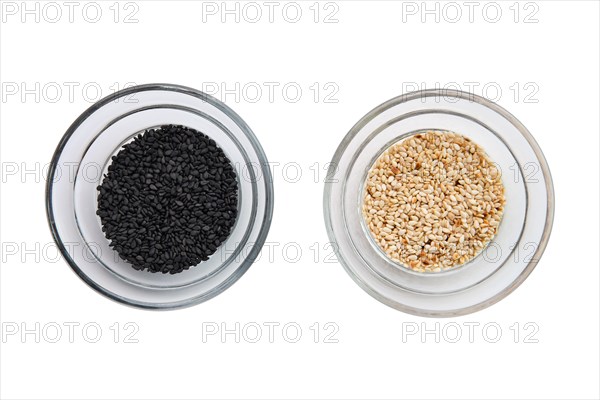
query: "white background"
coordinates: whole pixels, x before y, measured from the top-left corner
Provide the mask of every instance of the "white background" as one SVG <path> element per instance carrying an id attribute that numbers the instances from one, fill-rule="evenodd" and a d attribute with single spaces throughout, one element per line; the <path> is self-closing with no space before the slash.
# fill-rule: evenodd
<path id="1" fill-rule="evenodd" d="M 336 24 L 322 21 L 335 7 L 321 4 L 318 24 L 310 2 L 301 3 L 302 17 L 296 24 L 283 19 L 281 2 L 270 24 L 267 6 L 258 2 L 264 17 L 257 23 L 204 14 L 201 2 L 138 1 L 128 8 L 121 2 L 116 24 L 113 1 L 99 4 L 103 12 L 97 24 L 84 20 L 81 2 L 69 23 L 68 8 L 60 2 L 63 18 L 54 24 L 55 12 L 38 2 L 40 21 L 5 6 L 0 32 L 2 99 L 0 115 L 3 182 L 1 192 L 1 317 L 3 330 L 46 328 L 37 344 L 35 334 L 2 334 L 0 394 L 4 398 L 342 398 L 599 398 L 599 260 L 598 256 L 599 152 L 599 3 L 541 1 L 531 5 L 497 2 L 503 15 L 493 24 L 494 10 L 479 4 L 470 23 L 467 5 L 455 2 L 463 17 L 454 24 L 455 11 L 439 3 L 440 21 L 430 14 L 421 22 L 422 3 L 337 1 Z M 275 244 L 273 261 L 264 255 L 233 287 L 211 301 L 188 309 L 165 312 L 142 311 L 117 304 L 95 293 L 76 277 L 64 261 L 55 259 L 45 213 L 43 176 L 21 172 L 48 164 L 56 145 L 72 121 L 92 103 L 98 86 L 104 96 L 127 83 L 167 82 L 201 88 L 212 82 L 234 88 L 236 84 L 278 82 L 271 102 L 265 85 L 262 99 L 252 102 L 254 95 L 215 94 L 240 114 L 256 133 L 272 163 L 298 163 L 303 175 L 295 184 L 275 169 L 275 213 L 268 241 Z M 327 164 L 345 133 L 369 110 L 415 84 L 430 87 L 449 84 L 495 99 L 523 122 L 539 142 L 552 171 L 556 194 L 556 216 L 551 241 L 538 267 L 518 290 L 489 309 L 457 319 L 421 319 L 386 307 L 363 292 L 337 263 L 325 263 L 327 238 L 322 217 L 323 169 L 316 182 L 311 166 Z M 266 327 L 258 344 L 217 335 L 201 340 L 206 323 L 247 326 L 252 323 L 281 323 L 270 344 Z M 463 328 L 461 341 L 453 344 L 444 335 L 437 344 L 434 335 L 402 337 L 407 326 L 434 329 L 438 321 L 441 329 L 454 322 Z M 86 323 L 99 324 L 103 334 L 97 343 L 88 343 L 80 328 Z M 299 342 L 289 344 L 280 326 L 292 322 L 303 328 Z M 296 104 L 284 98 L 280 88 L 291 81 L 304 90 Z M 493 322 L 502 328 L 502 338 L 490 344 L 480 327 Z M 286 262 L 283 245 L 292 242 L 303 250 L 297 262 Z M 336 343 L 324 343 L 324 323 L 337 324 Z M 136 343 L 124 343 L 126 322 L 137 324 Z M 534 343 L 524 343 L 525 323 L 539 327 Z M 63 327 L 61 340 L 51 344 L 53 322 Z M 329 82 L 340 90 L 326 103 L 324 85 Z M 80 323 L 70 344 L 66 323 Z M 480 323 L 470 344 L 466 323 Z M 137 23 L 124 23 L 123 18 L 135 8 Z M 317 81 L 321 88 L 316 104 L 311 86 Z M 315 344 L 313 324 L 319 322 L 321 334 Z M 119 323 L 120 336 L 115 344 L 113 325 Z M 524 23 L 525 16 L 536 10 L 533 23 Z M 7 244 L 16 244 L 18 252 L 6 253 Z M 313 243 L 321 247 L 316 263 Z M 7 174 L 16 164 L 19 169 L 15 175 Z M 521 334 L 515 343 L 515 322 Z M 34 90 L 22 98 L 22 88 Z M 76 84 L 71 98 L 68 85 Z"/>

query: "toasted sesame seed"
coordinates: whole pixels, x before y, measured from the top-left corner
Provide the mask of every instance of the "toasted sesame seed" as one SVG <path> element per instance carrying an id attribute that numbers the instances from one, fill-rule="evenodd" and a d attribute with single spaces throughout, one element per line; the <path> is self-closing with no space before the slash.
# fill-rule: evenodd
<path id="1" fill-rule="evenodd" d="M 495 236 L 504 210 L 504 186 L 496 168 L 483 149 L 462 135 L 445 131 L 427 131 L 396 143 L 383 152 L 369 172 L 365 186 L 363 214 L 371 235 L 392 261 L 419 271 L 438 271 L 448 269 L 465 263 L 476 257 Z"/>

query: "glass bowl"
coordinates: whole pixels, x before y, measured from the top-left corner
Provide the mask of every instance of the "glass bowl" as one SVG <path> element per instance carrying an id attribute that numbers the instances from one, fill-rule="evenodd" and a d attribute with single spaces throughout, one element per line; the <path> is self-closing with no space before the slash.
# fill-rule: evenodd
<path id="1" fill-rule="evenodd" d="M 204 93 L 187 87 L 163 84 L 150 84 L 125 89 L 103 99 L 84 112 L 69 128 L 57 147 L 50 166 L 46 195 L 46 208 L 52 234 L 62 254 L 76 274 L 95 290 L 112 299 L 133 306 L 155 309 L 168 309 L 188 306 L 199 303 L 218 295 L 240 278 L 255 260 L 267 236 L 273 212 L 273 185 L 266 157 L 255 135 L 242 119 L 226 105 Z M 177 274 L 166 274 L 135 270 L 112 249 L 104 235 L 97 211 L 97 187 L 101 182 L 113 156 L 128 142 L 145 130 L 170 124 L 187 126 L 207 135 L 221 147 L 234 166 L 238 181 L 238 216 L 229 237 L 208 260 Z"/>
<path id="2" fill-rule="evenodd" d="M 445 317 L 467 314 L 488 307 L 506 296 L 524 281 L 536 265 L 546 246 L 550 234 L 554 212 L 554 195 L 550 171 L 541 150 L 529 132 L 515 117 L 499 106 L 481 97 L 455 90 L 425 90 L 411 93 L 394 98 L 377 107 L 360 120 L 345 137 L 335 153 L 329 168 L 324 193 L 324 216 L 329 237 L 336 245 L 338 259 L 353 279 L 366 291 L 378 300 L 396 309 L 420 316 Z M 430 130 L 455 132 L 470 139 L 482 147 L 502 175 L 506 202 L 503 216 L 495 236 L 479 255 L 463 265 L 438 272 L 417 272 L 392 261 L 373 240 L 362 215 L 364 187 L 369 170 L 376 160 L 389 146 L 412 135 Z"/>

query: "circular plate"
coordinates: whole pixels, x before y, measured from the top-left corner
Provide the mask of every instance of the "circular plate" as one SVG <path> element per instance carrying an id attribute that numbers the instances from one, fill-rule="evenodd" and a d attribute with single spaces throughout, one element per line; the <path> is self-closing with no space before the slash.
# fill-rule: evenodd
<path id="1" fill-rule="evenodd" d="M 343 139 L 331 162 L 324 191 L 324 216 L 329 237 L 336 245 L 338 259 L 353 279 L 366 291 L 378 300 L 401 311 L 421 316 L 446 317 L 468 314 L 492 305 L 506 296 L 522 283 L 535 267 L 545 248 L 551 231 L 554 212 L 554 192 L 549 168 L 539 147 L 529 132 L 515 117 L 499 106 L 481 97 L 455 90 L 426 90 L 403 95 L 388 101 L 377 107 L 360 120 Z M 481 253 L 467 264 L 437 273 L 419 273 L 398 265 L 386 257 L 370 237 L 362 216 L 362 199 L 366 177 L 373 163 L 391 144 L 424 130 L 451 131 L 468 137 L 484 149 L 502 174 L 506 200 L 505 210 L 496 236 Z"/>
<path id="2" fill-rule="evenodd" d="M 77 275 L 98 292 L 114 300 L 133 306 L 155 309 L 170 309 L 194 305 L 218 295 L 239 279 L 255 260 L 267 236 L 273 212 L 273 185 L 266 157 L 254 134 L 242 119 L 226 105 L 206 94 L 187 87 L 162 84 L 150 84 L 125 89 L 103 99 L 84 112 L 70 127 L 58 145 L 50 166 L 46 194 L 46 210 L 52 234 L 63 256 Z M 148 129 L 168 124 L 183 125 L 197 130 L 214 139 L 230 159 L 237 173 L 238 185 L 238 217 L 229 237 L 209 259 L 190 269 L 174 275 L 135 270 L 111 248 L 103 233 L 100 220 L 97 216 L 97 190 L 114 154 L 136 135 Z"/>

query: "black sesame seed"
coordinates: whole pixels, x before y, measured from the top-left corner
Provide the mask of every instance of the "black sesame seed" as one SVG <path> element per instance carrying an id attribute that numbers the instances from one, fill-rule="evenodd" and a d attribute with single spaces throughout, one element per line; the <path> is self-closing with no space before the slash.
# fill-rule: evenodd
<path id="1" fill-rule="evenodd" d="M 236 174 L 230 161 L 214 140 L 195 130 L 183 126 L 167 125 L 157 129 L 150 129 L 138 135 L 114 156 L 102 183 L 98 188 L 98 214 L 102 223 L 102 229 L 112 248 L 135 269 L 173 274 L 181 272 L 208 259 L 228 237 L 235 223 L 238 201 L 238 188 Z"/>

